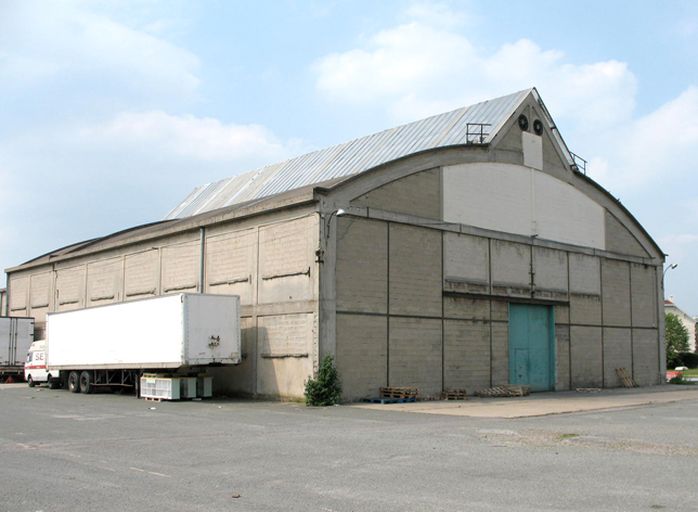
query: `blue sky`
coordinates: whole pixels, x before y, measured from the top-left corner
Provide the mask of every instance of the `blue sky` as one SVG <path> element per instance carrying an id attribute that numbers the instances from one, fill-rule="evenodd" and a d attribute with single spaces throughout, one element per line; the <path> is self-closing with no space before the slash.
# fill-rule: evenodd
<path id="1" fill-rule="evenodd" d="M 163 218 L 195 186 L 382 129 L 536 85 L 571 149 L 591 162 L 587 172 L 627 206 L 678 266 L 667 274 L 666 290 L 685 311 L 698 315 L 698 196 L 695 167 L 698 153 L 698 3 L 690 1 L 574 2 L 473 1 L 455 2 L 359 1 L 64 1 L 0 0 L 0 267 L 7 268 L 64 245 Z"/>

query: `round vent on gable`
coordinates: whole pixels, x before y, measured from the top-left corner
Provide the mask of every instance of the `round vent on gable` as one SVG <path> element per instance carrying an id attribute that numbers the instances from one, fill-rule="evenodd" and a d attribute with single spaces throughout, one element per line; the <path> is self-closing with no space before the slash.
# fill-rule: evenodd
<path id="1" fill-rule="evenodd" d="M 533 127 L 535 134 L 540 135 L 542 135 L 543 131 L 543 124 L 539 119 L 535 119 L 533 123 Z"/>
<path id="2" fill-rule="evenodd" d="M 518 126 L 519 126 L 521 130 L 526 131 L 528 130 L 529 124 L 528 118 L 523 114 L 521 114 L 518 119 Z"/>

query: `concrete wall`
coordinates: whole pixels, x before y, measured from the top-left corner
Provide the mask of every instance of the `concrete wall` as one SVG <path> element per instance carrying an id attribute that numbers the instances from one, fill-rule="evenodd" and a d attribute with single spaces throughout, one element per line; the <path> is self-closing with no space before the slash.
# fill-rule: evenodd
<path id="1" fill-rule="evenodd" d="M 355 398 L 374 395 L 377 389 L 388 385 L 388 320 L 387 315 L 370 315 L 337 313 L 337 339 L 336 360 L 337 370 L 341 377 L 345 396 Z"/>
<path id="2" fill-rule="evenodd" d="M 475 320 L 452 320 L 444 320 L 444 387 L 454 389 L 476 389 L 489 387 L 490 381 L 490 362 L 492 357 L 490 339 L 490 326 L 488 322 Z"/>
<path id="3" fill-rule="evenodd" d="M 436 219 L 441 217 L 441 173 L 438 168 L 413 174 L 381 186 L 354 199 L 351 204 L 370 208 L 374 207 L 396 212 Z"/>
<path id="4" fill-rule="evenodd" d="M 607 211 L 605 214 L 605 244 L 607 250 L 616 253 L 643 257 L 649 255 L 646 251 L 635 237 L 616 217 Z"/>
<path id="5" fill-rule="evenodd" d="M 388 385 L 392 386 L 417 385 L 424 394 L 436 394 L 442 389 L 442 304 L 441 235 L 439 231 L 398 224 L 387 223 L 342 216 L 337 222 L 336 298 L 337 324 L 336 364 L 343 379 L 346 398 L 355 398 L 376 393 L 378 387 Z"/>
<path id="6" fill-rule="evenodd" d="M 345 398 L 354 399 L 377 393 L 377 388 L 384 385 L 408 385 L 418 387 L 423 395 L 435 395 L 445 388 L 477 389 L 508 382 L 508 303 L 533 299 L 555 305 L 556 390 L 580 387 L 615 387 L 621 385 L 614 371 L 621 366 L 636 374 L 640 382 L 656 382 L 659 371 L 656 278 L 656 267 L 541 246 L 362 218 L 346 216 L 339 219 L 337 231 L 337 362 L 340 375 L 345 376 Z M 366 379 L 361 376 L 365 367 Z"/>
<path id="7" fill-rule="evenodd" d="M 196 230 L 64 261 L 27 271 L 13 273 L 8 277 L 12 291 L 10 307 L 13 315 L 37 317 L 37 336 L 44 336 L 47 313 L 183 292 L 198 292 L 240 295 L 243 362 L 237 367 L 213 369 L 215 391 L 226 393 L 294 397 L 302 397 L 305 382 L 318 365 L 318 266 L 315 255 L 319 242 L 319 223 L 317 214 L 306 208 L 209 226 L 205 229 L 203 242 L 204 280 L 201 284 L 202 232 Z"/>
<path id="8" fill-rule="evenodd" d="M 422 395 L 438 395 L 442 389 L 463 388 L 471 391 L 508 382 L 509 308 L 511 301 L 553 305 L 555 316 L 555 390 L 583 387 L 616 387 L 621 385 L 614 370 L 623 366 L 642 384 L 658 383 L 660 371 L 657 274 L 657 265 L 620 259 L 608 252 L 588 249 L 466 226 L 454 231 L 452 224 L 429 223 L 418 199 L 418 190 L 407 194 L 416 206 L 393 211 L 396 199 L 381 204 L 382 195 L 363 194 L 361 205 L 371 207 L 337 220 L 336 258 L 337 363 L 347 400 L 377 394 L 379 386 L 416 386 Z M 592 207 L 594 226 L 588 235 L 605 246 L 605 217 Z M 468 197 L 485 196 L 496 180 L 476 192 L 470 191 Z M 639 248 L 626 240 L 620 252 L 631 254 Z M 515 214 L 508 205 L 507 222 L 515 222 Z M 423 176 L 411 182 L 415 187 L 424 180 Z M 400 182 L 401 192 L 410 180 Z M 583 234 L 585 227 L 572 228 Z"/>
<path id="9" fill-rule="evenodd" d="M 338 252 L 336 258 L 336 307 L 338 312 L 348 311 L 355 312 L 386 314 L 388 306 L 388 223 L 347 217 L 341 217 L 337 223 Z"/>

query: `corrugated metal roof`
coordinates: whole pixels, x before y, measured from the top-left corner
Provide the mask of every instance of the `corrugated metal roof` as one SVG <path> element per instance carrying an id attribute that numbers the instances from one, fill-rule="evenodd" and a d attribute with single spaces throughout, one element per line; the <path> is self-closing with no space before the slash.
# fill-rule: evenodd
<path id="1" fill-rule="evenodd" d="M 489 124 L 488 133 L 482 142 L 489 143 L 532 89 L 528 89 L 508 95 L 390 129 L 297 157 L 250 172 L 198 187 L 167 215 L 166 219 L 183 218 L 214 209 L 268 196 L 337 178 L 354 175 L 407 155 L 434 148 L 468 143 L 468 123 Z"/>

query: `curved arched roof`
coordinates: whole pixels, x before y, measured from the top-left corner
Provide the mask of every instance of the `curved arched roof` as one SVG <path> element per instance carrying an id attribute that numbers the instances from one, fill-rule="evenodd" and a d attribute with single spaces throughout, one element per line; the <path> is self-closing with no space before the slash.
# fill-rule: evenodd
<path id="1" fill-rule="evenodd" d="M 383 131 L 267 166 L 257 170 L 198 187 L 167 215 L 166 219 L 189 217 L 203 212 L 273 195 L 298 188 L 360 173 L 390 161 L 428 149 L 472 143 L 488 144 L 533 89 L 527 89 L 509 95 L 486 101 Z M 485 135 L 481 138 L 476 124 L 485 124 Z"/>

